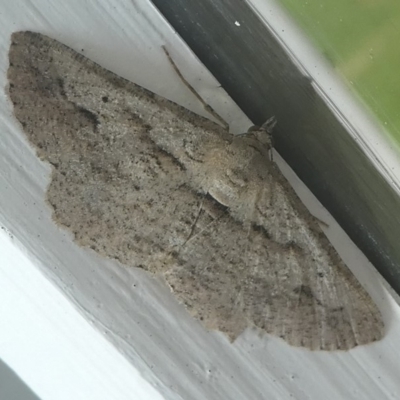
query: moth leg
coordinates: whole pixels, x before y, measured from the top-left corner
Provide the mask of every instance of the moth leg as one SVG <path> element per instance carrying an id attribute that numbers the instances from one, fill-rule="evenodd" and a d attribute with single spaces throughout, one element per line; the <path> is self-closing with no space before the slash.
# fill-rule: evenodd
<path id="1" fill-rule="evenodd" d="M 203 209 L 203 199 L 202 202 L 200 204 L 198 212 L 196 217 L 191 227 L 190 232 L 184 243 L 180 246 L 183 247 L 189 242 L 193 235 L 195 230 L 196 225 L 200 217 L 201 213 Z"/>
<path id="2" fill-rule="evenodd" d="M 191 231 L 188 237 L 184 243 L 180 246 L 181 248 L 188 244 L 188 243 L 201 235 L 205 232 L 207 231 L 214 225 L 222 218 L 223 214 L 220 215 L 215 218 L 214 218 L 205 226 L 198 232 L 194 233 L 197 223 L 198 222 L 202 212 L 206 212 L 207 211 L 203 208 L 203 204 L 202 204 L 199 210 L 199 212 L 191 228 Z"/>
<path id="3" fill-rule="evenodd" d="M 218 113 L 214 111 L 212 107 L 208 104 L 205 101 L 197 92 L 190 83 L 186 80 L 174 61 L 173 60 L 165 46 L 163 45 L 162 47 L 167 57 L 173 68 L 179 77 L 185 85 L 203 105 L 204 109 L 220 122 L 226 130 L 229 130 L 229 125 Z"/>

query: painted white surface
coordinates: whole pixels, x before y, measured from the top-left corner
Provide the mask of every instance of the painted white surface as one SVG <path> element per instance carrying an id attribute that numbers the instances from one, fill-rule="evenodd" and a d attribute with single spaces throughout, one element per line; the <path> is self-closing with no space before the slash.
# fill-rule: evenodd
<path id="1" fill-rule="evenodd" d="M 294 176 L 291 181 L 311 206 L 312 212 L 330 225 L 328 235 L 352 270 L 366 287 L 382 310 L 387 328 L 383 341 L 347 352 L 323 353 L 290 347 L 284 341 L 248 330 L 232 345 L 221 333 L 205 331 L 175 300 L 164 285 L 139 270 L 126 268 L 113 261 L 102 259 L 92 251 L 77 247 L 67 232 L 56 227 L 44 199 L 50 168 L 37 159 L 14 118 L 4 91 L 0 94 L 0 224 L 3 228 L 0 232 L 0 358 L 14 370 L 41 399 L 256 399 L 278 398 L 283 399 L 395 399 L 400 397 L 400 368 L 397 353 L 400 343 L 400 313 L 398 305 L 387 292 L 374 269 Z M 9 2 L 3 1 L 0 17 L 0 87 L 6 86 L 7 55 L 10 35 L 15 30 L 30 29 L 44 33 L 72 47 L 116 73 L 204 115 L 202 107 L 179 80 L 160 48 L 165 43 L 185 76 L 208 102 L 227 120 L 236 132 L 243 132 L 250 124 L 147 0 L 133 1 L 126 0 L 108 1 L 14 0 Z"/>
<path id="2" fill-rule="evenodd" d="M 163 398 L 120 353 L 116 352 L 113 346 L 78 313 L 69 299 L 61 295 L 59 290 L 47 280 L 25 255 L 21 248 L 3 231 L 1 243 L 0 262 L 2 267 L 0 271 L 0 315 L 2 327 L 0 337 L 0 358 L 10 366 L 14 367 L 19 376 L 26 379 L 29 386 L 43 399 L 130 399 L 134 398 L 147 399 L 159 399 Z M 6 400 L 2 395 L 2 389 L 0 386 L 0 399 Z"/>

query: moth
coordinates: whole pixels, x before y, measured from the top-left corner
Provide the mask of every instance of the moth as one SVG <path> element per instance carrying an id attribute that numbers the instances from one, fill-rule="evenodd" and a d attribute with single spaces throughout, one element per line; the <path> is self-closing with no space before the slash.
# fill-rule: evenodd
<path id="1" fill-rule="evenodd" d="M 320 228 L 318 221 L 310 214 L 269 156 L 270 146 L 269 137 L 262 128 L 234 137 L 219 125 L 108 71 L 57 41 L 34 32 L 17 32 L 12 35 L 9 56 L 9 96 L 14 106 L 14 113 L 40 158 L 52 165 L 51 181 L 46 195 L 56 223 L 73 232 L 76 243 L 90 248 L 106 257 L 117 259 L 124 265 L 141 268 L 164 279 L 178 300 L 208 329 L 223 331 L 232 341 L 249 326 L 279 337 L 292 345 L 321 350 L 347 349 L 378 340 L 384 335 L 380 311 L 340 258 Z"/>

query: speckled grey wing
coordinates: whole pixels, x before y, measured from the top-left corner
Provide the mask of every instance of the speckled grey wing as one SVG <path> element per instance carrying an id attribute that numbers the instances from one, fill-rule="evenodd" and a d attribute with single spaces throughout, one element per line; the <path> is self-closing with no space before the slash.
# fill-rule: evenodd
<path id="1" fill-rule="evenodd" d="M 343 263 L 334 256 L 335 264 L 320 262 L 324 257 L 316 260 L 312 252 L 307 252 L 294 242 L 289 242 L 285 245 L 279 244 L 271 239 L 262 226 L 253 225 L 247 229 L 227 216 L 211 222 L 206 214 L 202 223 L 198 222 L 199 233 L 180 250 L 179 261 L 166 274 L 166 278 L 178 297 L 195 317 L 199 318 L 210 329 L 217 329 L 226 333 L 233 341 L 247 326 L 255 326 L 283 339 L 292 345 L 324 350 L 347 349 L 380 339 L 382 335 L 382 321 L 378 310 L 370 298 Z"/>
<path id="2" fill-rule="evenodd" d="M 53 165 L 52 179 L 47 195 L 56 222 L 71 229 L 77 242 L 128 265 L 140 267 L 165 277 L 179 300 L 209 328 L 218 329 L 235 339 L 247 326 L 256 326 L 293 344 L 316 349 L 345 349 L 379 339 L 383 334 L 380 314 L 373 302 L 339 258 L 313 219 L 257 143 L 249 138 L 234 139 L 218 126 L 103 69 L 60 43 L 39 34 L 21 32 L 13 35 L 10 53 L 9 90 L 15 113 L 40 157 Z"/>
<path id="3" fill-rule="evenodd" d="M 185 156 L 185 143 L 177 136 L 167 141 L 159 138 L 160 143 L 166 151 L 180 158 L 189 175 L 194 168 L 197 172 L 196 179 L 191 180 L 192 184 L 198 184 L 202 192 L 213 193 L 226 206 L 229 214 L 206 211 L 215 209 L 215 204 L 204 203 L 204 210 L 198 218 L 189 241 L 179 250 L 179 261 L 166 274 L 166 278 L 180 300 L 185 303 L 190 312 L 211 329 L 219 329 L 234 339 L 248 326 L 255 326 L 281 338 L 293 345 L 326 350 L 345 349 L 379 340 L 383 333 L 383 325 L 379 311 L 369 296 L 342 261 L 321 230 L 316 220 L 312 217 L 278 170 L 259 147 L 259 143 L 245 137 L 240 137 L 223 146 L 212 140 L 197 142 L 207 148 L 200 169 L 199 162 Z M 184 141 L 193 144 L 198 140 L 188 132 Z"/>
<path id="4" fill-rule="evenodd" d="M 175 104 L 113 74 L 58 42 L 43 35 L 31 32 L 18 32 L 13 34 L 9 57 L 10 65 L 8 72 L 10 98 L 13 102 L 15 115 L 21 123 L 28 138 L 35 147 L 40 158 L 49 162 L 54 167 L 46 198 L 53 208 L 53 220 L 71 229 L 78 244 L 88 246 L 106 256 L 118 259 L 124 264 L 142 267 L 157 272 L 158 264 L 151 267 L 152 261 L 184 241 L 198 210 L 199 196 L 189 188 L 185 167 L 176 159 L 156 145 L 150 135 L 170 135 L 174 132 L 193 130 L 220 131 L 221 135 L 227 134 L 215 124 L 190 112 Z"/>

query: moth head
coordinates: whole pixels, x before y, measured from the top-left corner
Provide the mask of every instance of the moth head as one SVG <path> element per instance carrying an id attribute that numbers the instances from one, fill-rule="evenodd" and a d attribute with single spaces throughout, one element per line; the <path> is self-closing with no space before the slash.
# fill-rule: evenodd
<path id="1" fill-rule="evenodd" d="M 245 135 L 254 137 L 258 141 L 263 145 L 267 146 L 270 150 L 272 147 L 272 134 L 273 130 L 277 123 L 277 119 L 272 115 L 265 123 L 260 126 L 255 125 L 250 127 Z"/>

